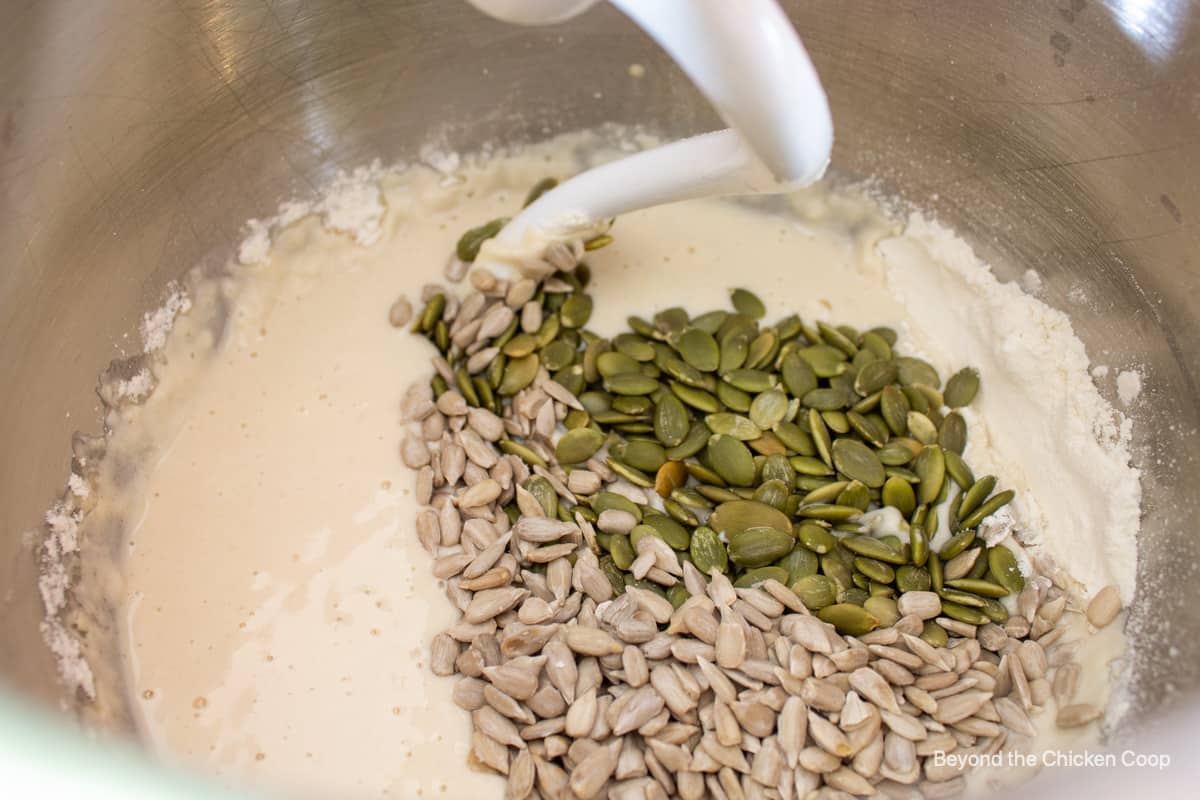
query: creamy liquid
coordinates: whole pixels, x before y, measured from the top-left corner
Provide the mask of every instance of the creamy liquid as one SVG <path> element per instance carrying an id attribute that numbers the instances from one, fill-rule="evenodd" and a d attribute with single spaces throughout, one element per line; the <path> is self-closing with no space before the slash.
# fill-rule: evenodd
<path id="1" fill-rule="evenodd" d="M 466 768 L 470 718 L 449 699 L 453 680 L 435 678 L 427 669 L 428 643 L 457 616 L 430 573 L 430 558 L 415 541 L 413 478 L 399 460 L 398 401 L 409 382 L 429 376 L 431 350 L 422 339 L 387 325 L 388 306 L 402 293 L 417 301 L 422 284 L 436 282 L 461 230 L 513 211 L 527 187 L 544 174 L 563 174 L 577 168 L 562 152 L 501 161 L 457 184 L 418 168 L 384 182 L 385 215 L 381 241 L 367 249 L 307 218 L 281 232 L 264 264 L 237 267 L 227 284 L 196 293 L 193 311 L 179 320 L 156 371 L 160 382 L 148 403 L 121 411 L 100 481 L 98 515 L 124 519 L 125 551 L 116 575 L 101 569 L 121 601 L 128 688 L 141 732 L 158 752 L 242 783 L 271 786 L 310 796 L 500 797 L 500 780 Z M 809 208 L 804 223 L 711 200 L 628 214 L 614 228 L 615 244 L 590 256 L 596 310 L 590 328 L 611 335 L 627 317 L 678 304 L 697 311 L 726 306 L 730 285 L 747 286 L 767 301 L 769 319 L 792 313 L 859 326 L 890 324 L 910 331 L 913 318 L 885 287 L 874 242 L 898 232 L 865 203 L 832 196 Z M 1108 663 L 1123 647 L 1117 625 L 1090 640 L 1083 699 L 1105 701 Z M 216 295 L 233 303 L 228 326 L 218 342 L 211 335 Z"/>

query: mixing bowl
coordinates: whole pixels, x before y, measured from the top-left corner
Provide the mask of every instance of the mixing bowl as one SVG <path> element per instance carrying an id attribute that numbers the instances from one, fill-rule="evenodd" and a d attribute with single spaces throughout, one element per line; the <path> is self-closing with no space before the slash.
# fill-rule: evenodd
<path id="1" fill-rule="evenodd" d="M 341 167 L 421 158 L 422 145 L 466 151 L 485 143 L 528 140 L 608 122 L 638 125 L 669 139 L 716 128 L 720 122 L 673 64 L 625 19 L 603 5 L 566 24 L 540 29 L 507 26 L 451 0 L 204 0 L 170 4 L 144 0 L 8 2 L 0 47 L 0 530 L 0 675 L 7 690 L 50 707 L 63 700 L 40 635 L 33 532 L 67 475 L 73 431 L 99 432 L 96 374 L 134 342 L 140 314 L 161 298 L 165 285 L 196 264 L 225 262 L 249 217 L 269 215 L 282 198 L 310 195 Z M 1114 741 L 1174 719 L 1159 739 L 1169 744 L 1200 725 L 1200 590 L 1195 479 L 1200 443 L 1200 227 L 1200 6 L 1185 0 L 1062 0 L 1052 3 L 803 0 L 784 3 L 812 55 L 832 101 L 836 130 L 835 167 L 845 175 L 874 177 L 881 187 L 931 210 L 962 234 L 1005 280 L 1036 271 L 1045 301 L 1066 311 L 1096 361 L 1140 370 L 1147 386 L 1133 410 L 1145 498 L 1136 602 L 1130 613 L 1132 699 Z M 1112 774 L 1084 770 L 1073 779 L 1109 786 Z"/>

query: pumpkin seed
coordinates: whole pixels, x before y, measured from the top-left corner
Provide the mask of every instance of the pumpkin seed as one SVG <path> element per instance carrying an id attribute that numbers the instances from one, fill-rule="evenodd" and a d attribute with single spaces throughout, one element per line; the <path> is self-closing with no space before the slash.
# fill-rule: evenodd
<path id="1" fill-rule="evenodd" d="M 795 526 L 794 532 L 801 544 L 808 549 L 818 554 L 825 554 L 831 552 L 836 546 L 837 540 L 827 528 L 811 521 L 803 521 Z"/>
<path id="2" fill-rule="evenodd" d="M 855 507 L 819 503 L 802 506 L 797 510 L 797 515 L 804 518 L 838 522 L 854 519 L 861 515 L 861 510 Z"/>
<path id="3" fill-rule="evenodd" d="M 680 334 L 676 347 L 685 362 L 696 369 L 705 372 L 715 371 L 718 367 L 720 362 L 720 349 L 718 344 L 711 334 L 698 328 L 688 328 Z"/>
<path id="4" fill-rule="evenodd" d="M 968 527 L 976 526 L 988 517 L 1010 502 L 1015 496 L 1015 492 L 1008 490 L 993 496 L 984 502 L 970 514 L 961 520 L 961 525 Z"/>
<path id="5" fill-rule="evenodd" d="M 678 357 L 672 356 L 663 359 L 661 367 L 663 371 L 680 382 L 693 387 L 705 388 L 710 378 Z"/>
<path id="6" fill-rule="evenodd" d="M 765 330 L 751 341 L 748 348 L 745 366 L 758 369 L 770 365 L 778 349 L 778 339 L 773 331 Z"/>
<path id="7" fill-rule="evenodd" d="M 655 478 L 655 491 L 661 497 L 666 498 L 673 495 L 673 493 L 686 484 L 688 474 L 684 465 L 679 461 L 666 461 L 657 471 Z"/>
<path id="8" fill-rule="evenodd" d="M 1020 571 L 1016 558 L 1009 548 L 1002 546 L 997 546 L 989 549 L 987 561 L 989 571 L 993 579 L 1010 593 L 1017 594 L 1024 588 L 1025 582 L 1024 578 Z"/>
<path id="9" fill-rule="evenodd" d="M 961 454 L 965 448 L 967 440 L 967 429 L 965 420 L 958 412 L 952 412 L 945 417 L 939 430 L 937 441 L 945 451 Z"/>
<path id="10" fill-rule="evenodd" d="M 738 439 L 728 435 L 716 434 L 708 442 L 706 452 L 713 469 L 725 482 L 734 486 L 750 486 L 754 481 L 756 471 L 753 458 L 748 448 Z"/>
<path id="11" fill-rule="evenodd" d="M 987 598 L 1001 598 L 1009 595 L 1009 590 L 1001 585 L 986 580 L 978 579 L 964 578 L 948 581 L 944 585 Z"/>
<path id="12" fill-rule="evenodd" d="M 783 421 L 787 414 L 789 402 L 786 394 L 778 390 L 772 390 L 758 394 L 752 402 L 749 411 L 750 420 L 761 429 L 766 430 L 778 423 Z"/>
<path id="13" fill-rule="evenodd" d="M 914 471 L 917 475 L 920 482 L 918 486 L 918 501 L 922 504 L 931 504 L 938 499 L 945 479 L 945 458 L 942 449 L 934 444 L 928 444 L 923 447 L 914 464 Z"/>
<path id="14" fill-rule="evenodd" d="M 911 410 L 910 404 L 903 391 L 893 384 L 883 388 L 880 401 L 880 407 L 881 413 L 888 427 L 894 436 L 905 436 L 908 431 L 908 416 Z"/>
<path id="15" fill-rule="evenodd" d="M 911 485 L 902 478 L 893 476 L 888 478 L 884 484 L 881 495 L 883 505 L 896 507 L 905 518 L 912 514 L 916 507 L 916 497 Z"/>
<path id="16" fill-rule="evenodd" d="M 758 438 L 762 433 L 761 429 L 749 419 L 739 415 L 726 412 L 707 415 L 705 419 L 706 424 L 713 433 L 730 436 L 740 440 L 746 441 Z"/>
<path id="17" fill-rule="evenodd" d="M 656 442 L 645 440 L 632 440 L 625 443 L 618 456 L 622 462 L 644 472 L 651 473 L 656 472 L 667 461 L 664 448 Z"/>
<path id="18" fill-rule="evenodd" d="M 791 537 L 792 524 L 786 514 L 767 504 L 752 500 L 735 500 L 729 502 L 725 502 L 715 508 L 707 524 L 717 532 L 725 534 L 726 538 L 730 541 L 749 529 L 757 527 L 769 527 L 786 533 Z"/>
<path id="19" fill-rule="evenodd" d="M 711 334 L 716 334 L 729 315 L 726 311 L 717 309 L 700 315 L 692 320 L 692 326 Z"/>
<path id="20" fill-rule="evenodd" d="M 948 643 L 948 635 L 944 628 L 931 620 L 925 622 L 919 638 L 931 646 L 937 648 L 945 647 Z"/>
<path id="21" fill-rule="evenodd" d="M 599 375 L 608 378 L 627 373 L 636 374 L 640 371 L 640 363 L 624 353 L 617 351 L 608 351 L 598 355 L 596 359 L 596 367 Z"/>
<path id="22" fill-rule="evenodd" d="M 636 554 L 627 536 L 623 534 L 615 534 L 610 537 L 609 546 L 609 551 L 613 562 L 620 570 L 628 570 L 636 558 Z"/>
<path id="23" fill-rule="evenodd" d="M 854 479 L 847 484 L 835 499 L 834 505 L 858 508 L 862 513 L 868 509 L 871 499 L 871 494 L 866 485 Z"/>
<path id="24" fill-rule="evenodd" d="M 834 625 L 838 632 L 844 635 L 862 636 L 879 627 L 881 623 L 879 619 L 868 611 L 857 605 L 842 602 L 824 607 L 817 611 L 818 618 L 827 623 Z"/>
<path id="25" fill-rule="evenodd" d="M 472 262 L 477 258 L 480 248 L 485 241 L 496 236 L 509 220 L 506 216 L 492 220 L 482 225 L 468 230 L 461 236 L 456 245 L 456 255 L 461 261 Z"/>
<path id="26" fill-rule="evenodd" d="M 989 617 L 979 609 L 946 600 L 942 600 L 942 614 L 951 619 L 969 624 L 978 626 L 986 624 L 991 621 Z"/>
<path id="27" fill-rule="evenodd" d="M 886 479 L 883 465 L 874 452 L 865 445 L 853 439 L 840 438 L 832 443 L 832 459 L 836 468 L 848 477 L 861 482 L 872 489 L 882 487 Z"/>
<path id="28" fill-rule="evenodd" d="M 895 359 L 898 371 L 898 379 L 902 385 L 909 386 L 916 384 L 924 384 L 936 388 L 941 386 L 941 380 L 936 370 L 926 361 L 912 357 L 900 357 Z"/>
<path id="29" fill-rule="evenodd" d="M 851 428 L 868 443 L 877 448 L 883 447 L 886 443 L 889 433 L 880 416 L 872 414 L 869 418 L 855 411 L 851 410 L 845 416 Z M 875 420 L 879 420 L 878 425 Z"/>
<path id="30" fill-rule="evenodd" d="M 752 588 L 768 580 L 773 580 L 783 583 L 787 578 L 787 572 L 781 568 L 773 566 L 766 566 L 748 570 L 733 583 L 736 588 Z"/>
<path id="31" fill-rule="evenodd" d="M 689 386 L 673 380 L 670 385 L 671 392 L 685 404 L 704 413 L 718 413 L 721 409 L 721 405 L 713 395 L 701 389 Z"/>
<path id="32" fill-rule="evenodd" d="M 720 357 L 718 371 L 722 373 L 742 367 L 748 358 L 750 337 L 748 332 L 726 335 L 720 342 Z"/>
<path id="33" fill-rule="evenodd" d="M 960 517 L 966 516 L 978 508 L 982 503 L 993 491 L 997 482 L 996 476 L 987 475 L 980 478 L 964 490 L 958 513 Z"/>
<path id="34" fill-rule="evenodd" d="M 786 585 L 790 585 L 807 576 L 816 574 L 819 568 L 819 559 L 815 553 L 802 546 L 794 546 L 789 553 L 777 561 L 776 565 L 788 571 L 789 578 Z"/>
<path id="35" fill-rule="evenodd" d="M 610 456 L 605 461 L 608 467 L 620 476 L 637 486 L 646 488 L 650 488 L 654 486 L 654 481 L 646 473 L 620 461 Z"/>
<path id="36" fill-rule="evenodd" d="M 944 453 L 946 465 L 946 471 L 959 487 L 965 491 L 971 487 L 975 481 L 973 473 L 960 454 L 951 450 Z"/>
<path id="37" fill-rule="evenodd" d="M 818 378 L 810 365 L 795 352 L 791 352 L 781 360 L 781 377 L 783 385 L 792 396 L 799 398 L 818 387 Z"/>
<path id="38" fill-rule="evenodd" d="M 910 559 L 912 563 L 918 566 L 924 566 L 928 557 L 928 538 L 924 528 L 923 524 L 914 524 L 910 526 Z"/>
<path id="39" fill-rule="evenodd" d="M 854 568 L 872 580 L 886 584 L 890 583 L 895 580 L 895 571 L 888 565 L 880 561 L 870 558 L 861 556 L 854 559 Z"/>
<path id="40" fill-rule="evenodd" d="M 918 441 L 925 445 L 938 443 L 938 429 L 926 415 L 918 411 L 910 411 L 906 417 L 906 425 L 910 435 Z"/>
<path id="41" fill-rule="evenodd" d="M 605 439 L 605 435 L 597 430 L 587 428 L 576 428 L 565 433 L 559 440 L 556 446 L 555 455 L 560 464 L 576 464 L 587 460 L 603 446 Z"/>
<path id="42" fill-rule="evenodd" d="M 605 385 L 610 392 L 619 395 L 649 395 L 660 387 L 660 383 L 656 379 L 640 374 L 623 373 L 606 378 Z"/>
<path id="43" fill-rule="evenodd" d="M 558 183 L 557 179 L 550 177 L 546 177 L 537 182 L 530 190 L 526 197 L 522 207 L 527 207 L 536 201 L 545 193 L 556 187 Z"/>
<path id="44" fill-rule="evenodd" d="M 683 440 L 677 445 L 670 448 L 666 451 L 667 457 L 673 460 L 682 460 L 698 454 L 706 445 L 711 431 L 701 422 L 695 422 L 691 426 Z M 673 394 L 668 396 L 673 400 L 679 401 Z"/>
<path id="45" fill-rule="evenodd" d="M 780 454 L 767 456 L 764 460 L 761 471 L 761 478 L 764 482 L 775 480 L 784 484 L 789 493 L 795 486 L 795 471 L 786 457 Z"/>
<path id="46" fill-rule="evenodd" d="M 510 396 L 515 394 L 530 385 L 536 376 L 540 363 L 538 355 L 534 353 L 521 358 L 509 359 L 500 384 L 496 391 L 501 395 Z"/>
<path id="47" fill-rule="evenodd" d="M 970 366 L 960 370 L 950 377 L 946 384 L 944 395 L 945 404 L 953 408 L 963 407 L 969 405 L 975 397 L 980 387 L 980 380 L 978 371 Z"/>
<path id="48" fill-rule="evenodd" d="M 836 583 L 828 576 L 816 574 L 808 574 L 797 579 L 790 584 L 792 590 L 809 610 L 816 611 L 832 605 L 836 602 L 838 588 Z"/>
<path id="49" fill-rule="evenodd" d="M 576 349 L 567 342 L 560 340 L 551 343 L 541 350 L 540 356 L 542 363 L 548 371 L 554 372 L 572 363 L 576 355 Z"/>
<path id="50" fill-rule="evenodd" d="M 931 581 L 928 571 L 921 567 L 910 565 L 905 565 L 897 568 L 896 573 L 896 587 L 900 592 L 917 591 L 928 591 L 931 585 Z"/>
<path id="51" fill-rule="evenodd" d="M 818 378 L 830 378 L 842 374 L 848 367 L 845 354 L 839 350 L 828 345 L 814 345 L 795 350 L 798 357 L 805 361 Z"/>
<path id="52" fill-rule="evenodd" d="M 765 566 L 787 555 L 793 548 L 794 540 L 790 533 L 769 527 L 752 527 L 731 538 L 728 550 L 729 559 L 740 566 L 753 568 Z"/>
<path id="53" fill-rule="evenodd" d="M 687 530 L 678 522 L 665 515 L 655 513 L 645 515 L 643 523 L 653 529 L 657 535 L 675 550 L 687 550 L 690 543 L 690 536 Z M 636 542 L 631 535 L 631 540 L 636 548 Z"/>
<path id="54" fill-rule="evenodd" d="M 656 352 L 652 344 L 640 335 L 623 333 L 613 339 L 613 345 L 616 350 L 639 362 L 649 362 L 655 358 Z"/>
<path id="55" fill-rule="evenodd" d="M 692 532 L 689 550 L 693 563 L 702 574 L 709 575 L 714 568 L 721 572 L 726 572 L 728 568 L 727 555 L 725 548 L 714 530 L 705 526 L 699 526 Z"/>
<path id="56" fill-rule="evenodd" d="M 722 375 L 722 380 L 738 389 L 753 394 L 763 392 L 775 388 L 777 380 L 773 373 L 755 369 L 743 368 L 730 370 Z"/>
<path id="57" fill-rule="evenodd" d="M 863 609 L 879 620 L 881 627 L 891 627 L 900 619 L 900 615 L 896 600 L 885 594 L 874 594 L 863 603 Z"/>
<path id="58" fill-rule="evenodd" d="M 975 530 L 971 528 L 960 530 L 943 546 L 938 555 L 943 562 L 948 561 L 966 550 L 975 540 Z"/>
<path id="59" fill-rule="evenodd" d="M 547 467 L 547 462 L 536 452 L 530 448 L 522 444 L 509 439 L 502 439 L 497 443 L 502 452 L 516 456 L 528 464 L 536 466 Z"/>
<path id="60" fill-rule="evenodd" d="M 642 519 L 643 515 L 640 507 L 624 496 L 611 491 L 601 491 L 596 494 L 592 501 L 592 510 L 599 514 L 609 510 L 617 510 L 627 512 L 633 515 L 639 523 Z"/>
<path id="61" fill-rule="evenodd" d="M 765 305 L 757 295 L 745 289 L 738 288 L 731 291 L 731 303 L 737 312 L 752 319 L 761 319 L 766 313 Z"/>
<path id="62" fill-rule="evenodd" d="M 788 496 L 788 489 L 782 481 L 764 481 L 755 489 L 753 499 L 778 509 L 785 509 Z"/>
<path id="63" fill-rule="evenodd" d="M 899 565 L 905 564 L 907 560 L 903 553 L 879 539 L 863 535 L 844 537 L 840 542 L 846 549 L 855 554 L 890 564 Z"/>
<path id="64" fill-rule="evenodd" d="M 576 329 L 584 327 L 590 319 L 593 311 L 593 301 L 590 295 L 581 292 L 577 292 L 570 295 L 564 302 L 559 312 L 561 323 L 565 328 Z"/>
<path id="65" fill-rule="evenodd" d="M 811 435 L 820 458 L 830 469 L 834 466 L 832 458 L 832 440 L 828 429 L 819 412 L 814 409 L 810 409 L 808 419 Z"/>
<path id="66" fill-rule="evenodd" d="M 897 379 L 898 373 L 895 363 L 889 360 L 885 361 L 881 360 L 869 363 L 859 370 L 854 383 L 854 389 L 860 396 L 864 397 L 880 391 L 888 385 L 894 383 Z"/>

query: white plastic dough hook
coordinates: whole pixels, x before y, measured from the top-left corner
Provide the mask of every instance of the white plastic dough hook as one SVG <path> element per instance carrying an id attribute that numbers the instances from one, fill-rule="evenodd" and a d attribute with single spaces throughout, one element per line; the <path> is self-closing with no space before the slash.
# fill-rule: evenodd
<path id="1" fill-rule="evenodd" d="M 609 0 L 660 43 L 713 104 L 731 128 L 685 139 L 589 170 L 552 189 L 516 216 L 482 251 L 480 261 L 525 261 L 539 243 L 594 229 L 597 223 L 633 210 L 703 196 L 787 192 L 819 180 L 828 165 L 834 136 L 828 102 L 815 70 L 792 25 L 773 0 Z M 469 0 L 481 10 L 499 19 L 520 24 L 552 24 L 580 14 L 597 0 Z"/>

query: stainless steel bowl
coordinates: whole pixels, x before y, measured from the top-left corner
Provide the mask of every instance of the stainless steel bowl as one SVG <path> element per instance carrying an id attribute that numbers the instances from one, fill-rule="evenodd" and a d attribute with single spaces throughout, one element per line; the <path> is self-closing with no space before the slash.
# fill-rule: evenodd
<path id="1" fill-rule="evenodd" d="M 37 634 L 41 611 L 29 538 L 66 476 L 72 431 L 98 431 L 95 375 L 114 357 L 167 283 L 197 263 L 225 261 L 246 218 L 270 213 L 281 198 L 310 192 L 338 169 L 372 160 L 412 159 L 428 140 L 468 151 L 486 141 L 528 140 L 606 122 L 643 125 L 670 138 L 715 128 L 719 121 L 678 69 L 626 20 L 606 6 L 548 30 L 511 27 L 485 18 L 464 3 L 390 0 L 233 0 L 167 4 L 146 0 L 6 4 L 0 52 L 0 526 L 0 675 L 11 689 L 49 703 L 59 698 L 52 663 Z M 805 0 L 785 3 L 815 60 L 832 100 L 837 133 L 835 164 L 843 173 L 877 176 L 884 186 L 934 211 L 971 241 L 1004 279 L 1037 270 L 1048 302 L 1069 312 L 1090 353 L 1113 365 L 1141 364 L 1147 379 L 1135 432 L 1145 492 L 1133 676 L 1136 699 L 1122 731 L 1133 731 L 1194 700 L 1200 688 L 1200 542 L 1193 530 L 1199 499 L 1194 487 L 1200 443 L 1200 230 L 1193 221 L 1200 213 L 1200 7 L 1186 0 L 1030 3 Z M 645 78 L 632 80 L 627 65 L 645 64 Z"/>

